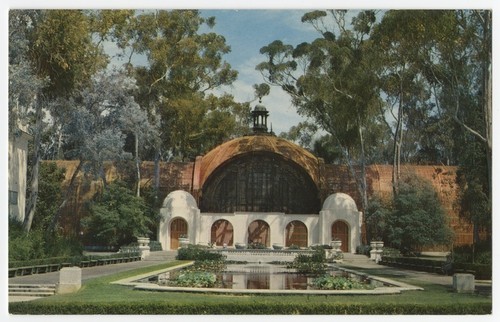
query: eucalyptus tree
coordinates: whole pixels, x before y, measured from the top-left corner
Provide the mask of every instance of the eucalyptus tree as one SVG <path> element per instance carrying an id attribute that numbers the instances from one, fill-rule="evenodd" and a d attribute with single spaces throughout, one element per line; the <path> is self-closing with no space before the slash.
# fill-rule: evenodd
<path id="1" fill-rule="evenodd" d="M 288 132 L 284 132 L 279 134 L 279 136 L 288 140 L 295 142 L 301 146 L 310 150 L 313 150 L 314 145 L 315 141 L 315 137 L 314 137 L 318 130 L 318 126 L 315 124 L 307 121 L 303 121 L 298 123 L 298 124 L 291 127 Z"/>
<path id="2" fill-rule="evenodd" d="M 367 210 L 367 192 L 365 168 L 366 158 L 366 129 L 373 120 L 379 100 L 374 86 L 375 78 L 367 53 L 370 49 L 369 34 L 376 20 L 376 13 L 372 11 L 362 11 L 353 17 L 350 24 L 346 22 L 350 12 L 342 10 L 307 12 L 302 18 L 302 22 L 311 24 L 321 36 L 310 43 L 304 42 L 294 47 L 277 40 L 261 48 L 260 52 L 268 59 L 257 66 L 268 83 L 279 86 L 290 95 L 298 113 L 314 120 L 320 127 L 331 135 L 335 144 L 341 152 L 344 160 L 357 183 L 358 191 L 362 201 L 362 208 Z M 358 164 L 360 171 L 355 170 Z"/>
<path id="3" fill-rule="evenodd" d="M 155 159 L 166 158 L 184 159 L 193 157 L 202 152 L 209 144 L 202 139 L 212 140 L 212 134 L 216 136 L 230 136 L 235 122 L 232 112 L 236 109 L 243 108 L 235 103 L 228 104 L 228 100 L 233 98 L 227 95 L 217 96 L 214 91 L 222 86 L 231 84 L 236 78 L 237 74 L 223 58 L 230 50 L 223 37 L 213 32 L 201 33 L 199 29 L 212 27 L 215 22 L 213 17 L 203 18 L 197 10 L 159 10 L 139 12 L 132 17 L 117 43 L 129 58 L 129 70 L 137 78 L 139 86 L 136 96 L 140 105 L 151 113 L 161 117 L 161 139 L 162 145 L 157 148 Z M 212 122 L 203 122 L 207 118 L 216 118 L 222 121 L 218 128 L 226 123 L 225 133 L 214 133 L 207 126 Z M 147 62 L 144 66 L 132 66 L 132 57 L 142 55 Z"/>
<path id="4" fill-rule="evenodd" d="M 76 184 L 75 180 L 83 169 L 86 174 L 102 181 L 105 189 L 107 184 L 104 165 L 106 161 L 114 161 L 130 159 L 131 155 L 124 150 L 126 131 L 134 130 L 139 134 L 139 130 L 133 122 L 137 120 L 124 120 L 130 116 L 130 111 L 136 112 L 138 108 L 132 94 L 136 86 L 135 80 L 127 76 L 122 71 L 115 70 L 100 72 L 93 76 L 89 85 L 67 99 L 61 99 L 56 102 L 56 108 L 65 109 L 68 114 L 68 122 L 64 124 L 63 131 L 67 139 L 65 143 L 65 157 L 69 159 L 78 160 L 77 166 L 73 172 L 65 194 L 64 199 L 55 213 L 49 230 L 54 230 L 63 210 L 72 194 Z"/>
<path id="5" fill-rule="evenodd" d="M 130 101 L 121 107 L 119 123 L 121 123 L 123 131 L 131 133 L 134 138 L 134 158 L 136 170 L 136 196 L 140 198 L 141 192 L 141 152 L 158 145 L 159 136 L 158 129 L 158 124 L 159 120 L 150 118 L 146 111 L 139 106 L 135 101 Z"/>
<path id="6" fill-rule="evenodd" d="M 126 19 L 127 23 L 115 33 L 117 46 L 123 50 L 122 54 L 126 59 L 126 67 L 131 76 L 136 78 L 139 86 L 134 95 L 141 107 L 147 111 L 149 116 L 158 119 L 158 142 L 148 157 L 155 160 L 155 173 L 154 188 L 158 192 L 160 172 L 159 160 L 181 160 L 191 159 L 225 140 L 248 131 L 248 116 L 250 108 L 248 103 L 237 103 L 231 95 L 220 93 L 220 86 L 229 85 L 237 78 L 237 73 L 222 57 L 231 51 L 223 36 L 209 31 L 215 25 L 214 17 L 203 18 L 198 10 L 156 10 L 154 11 L 138 11 Z M 142 57 L 146 63 L 134 65 L 136 57 Z"/>
<path id="7" fill-rule="evenodd" d="M 29 195 L 27 199 L 24 229 L 29 232 L 36 208 L 41 145 L 43 126 L 43 119 L 49 111 L 49 102 L 57 97 L 68 97 L 74 89 L 86 83 L 92 74 L 103 65 L 102 57 L 92 41 L 87 16 L 78 10 L 10 10 L 9 15 L 9 53 L 14 53 L 11 62 L 17 61 L 17 67 L 23 66 L 18 71 L 22 72 L 26 82 L 31 81 L 31 85 L 26 86 L 22 97 L 31 97 L 29 101 L 22 102 L 24 109 L 30 108 L 32 112 L 28 125 L 28 130 L 33 136 L 33 147 L 30 157 Z M 14 86 L 21 77 L 12 72 L 10 80 Z M 20 97 L 11 92 L 10 101 L 21 102 Z M 16 86 L 11 87 L 14 91 Z"/>
<path id="8" fill-rule="evenodd" d="M 461 213 L 474 224 L 474 242 L 478 242 L 480 238 L 479 232 L 482 228 L 491 234 L 492 212 L 492 84 L 492 14 L 491 10 L 457 10 L 448 16 L 449 32 L 438 42 L 434 60 L 428 63 L 429 77 L 435 83 L 438 100 L 441 106 L 455 122 L 454 137 L 456 151 L 460 168 L 459 175 L 459 182 L 462 188 L 461 195 Z"/>
<path id="9" fill-rule="evenodd" d="M 458 181 L 461 186 L 461 212 L 469 218 L 474 225 L 474 241 L 479 240 L 479 226 L 491 231 L 491 120 L 491 38 L 492 30 L 490 10 L 394 10 L 386 13 L 380 24 L 375 29 L 371 38 L 379 44 L 380 67 L 378 70 L 381 88 L 389 101 L 395 102 L 401 108 L 406 134 L 414 133 L 412 139 L 418 143 L 418 147 L 430 155 L 442 155 L 453 164 L 459 165 Z M 404 70 L 406 78 L 399 77 Z"/>
<path id="10" fill-rule="evenodd" d="M 431 50 L 433 36 L 425 32 L 426 22 L 441 17 L 440 11 L 423 11 L 393 10 L 385 13 L 381 21 L 374 29 L 370 38 L 377 45 L 372 54 L 377 62 L 376 67 L 380 96 L 384 98 L 384 103 L 380 105 L 381 114 L 392 135 L 393 147 L 392 158 L 393 171 L 392 175 L 393 193 L 397 195 L 400 175 L 401 158 L 406 150 L 406 157 L 404 161 L 409 162 L 422 146 L 422 136 L 429 120 L 437 120 L 437 118 L 431 118 L 436 112 L 432 97 L 432 90 L 424 73 L 422 62 Z M 407 135 L 410 140 L 404 140 Z"/>
<path id="11" fill-rule="evenodd" d="M 123 32 L 127 22 L 133 12 L 129 10 L 114 11 L 106 10 L 101 11 L 83 10 L 9 10 L 9 51 L 18 66 L 23 68 L 11 73 L 10 80 L 13 89 L 18 88 L 16 84 L 25 78 L 23 97 L 10 93 L 9 100 L 23 103 L 22 109 L 31 108 L 33 116 L 28 120 L 29 130 L 33 137 L 33 147 L 30 159 L 29 191 L 24 228 L 29 232 L 35 211 L 38 189 L 38 176 L 42 147 L 54 157 L 64 157 L 64 152 L 61 147 L 65 144 L 62 127 L 69 120 L 63 118 L 69 114 L 68 105 L 55 102 L 70 99 L 74 93 L 89 85 L 91 77 L 98 71 L 104 69 L 108 63 L 108 58 L 103 49 L 103 42 L 112 39 L 117 39 Z M 21 99 L 28 96 L 32 97 L 30 102 L 21 102 Z M 49 124 L 44 123 L 44 119 L 51 119 Z M 22 71 L 23 77 L 17 77 Z M 50 142 L 42 142 L 46 138 Z M 35 91 L 33 95 L 28 93 Z"/>

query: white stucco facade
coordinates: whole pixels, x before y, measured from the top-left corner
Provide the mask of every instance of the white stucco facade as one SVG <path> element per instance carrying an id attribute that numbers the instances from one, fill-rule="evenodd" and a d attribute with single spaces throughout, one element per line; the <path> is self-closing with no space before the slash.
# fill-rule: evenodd
<path id="1" fill-rule="evenodd" d="M 8 146 L 8 180 L 9 194 L 8 198 L 9 206 L 9 217 L 15 219 L 20 222 L 24 221 L 25 213 L 27 180 L 28 141 L 32 138 L 26 131 L 18 127 L 12 135 L 9 135 Z"/>
<path id="2" fill-rule="evenodd" d="M 249 237 L 249 227 L 252 222 L 259 221 L 264 222 L 268 227 L 269 235 L 268 246 L 275 244 L 286 245 L 286 234 L 291 232 L 286 227 L 292 222 L 301 222 L 307 229 L 307 246 L 318 244 L 329 244 L 333 237 L 332 226 L 341 221 L 340 226 L 346 228 L 348 232 L 347 236 L 343 236 L 348 244 L 347 251 L 354 253 L 357 246 L 361 244 L 361 232 L 362 214 L 358 211 L 353 199 L 348 195 L 341 193 L 332 194 L 325 201 L 319 214 L 289 214 L 274 212 L 267 213 L 259 212 L 213 213 L 201 213 L 192 195 L 185 191 L 178 190 L 170 193 L 166 198 L 160 211 L 161 217 L 159 227 L 158 238 L 162 245 L 163 249 L 176 249 L 178 245 L 176 239 L 183 235 L 187 235 L 189 243 L 206 245 L 213 243 L 212 228 L 215 223 L 221 220 L 227 221 L 232 227 L 232 245 L 227 246 L 231 248 L 238 243 L 247 244 Z"/>

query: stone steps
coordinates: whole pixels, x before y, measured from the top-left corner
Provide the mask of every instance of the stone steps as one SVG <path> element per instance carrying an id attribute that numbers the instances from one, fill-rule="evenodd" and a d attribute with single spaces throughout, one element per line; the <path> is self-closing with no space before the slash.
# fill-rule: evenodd
<path id="1" fill-rule="evenodd" d="M 25 296 L 42 297 L 51 296 L 56 294 L 56 284 L 9 284 L 9 296 Z"/>

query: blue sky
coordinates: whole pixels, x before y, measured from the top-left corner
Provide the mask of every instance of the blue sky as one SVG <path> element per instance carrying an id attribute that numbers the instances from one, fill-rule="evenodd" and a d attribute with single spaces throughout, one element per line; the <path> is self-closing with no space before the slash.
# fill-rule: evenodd
<path id="1" fill-rule="evenodd" d="M 254 99 L 254 92 L 253 85 L 263 83 L 263 77 L 255 68 L 257 64 L 265 60 L 265 56 L 260 54 L 260 48 L 267 45 L 275 40 L 279 40 L 294 46 L 305 41 L 310 42 L 320 35 L 309 25 L 301 22 L 302 15 L 310 10 L 247 9 L 233 10 L 228 9 L 224 10 L 206 9 L 200 12 L 202 16 L 206 18 L 213 16 L 217 19 L 214 28 L 202 27 L 199 33 L 214 32 L 225 37 L 227 45 L 231 46 L 231 52 L 222 57 L 238 72 L 238 78 L 231 86 L 227 86 L 217 90 L 216 93 L 226 92 L 232 94 L 237 102 L 246 102 Z M 291 105 L 290 97 L 278 87 L 271 87 L 271 94 L 265 97 L 262 102 L 270 112 L 270 116 L 268 120 L 268 126 L 272 125 L 274 132 L 278 134 L 284 131 L 288 131 L 290 127 L 297 124 L 304 119 L 296 113 L 296 109 Z M 120 51 L 111 43 L 106 43 L 105 50 L 112 56 Z M 139 56 L 135 56 L 132 61 L 133 64 L 140 65 L 146 64 L 146 58 Z M 115 64 L 119 66 L 124 62 L 116 59 Z M 258 103 L 254 101 L 252 106 Z"/>
<path id="2" fill-rule="evenodd" d="M 201 13 L 203 17 L 216 16 L 216 24 L 213 31 L 224 36 L 227 44 L 231 46 L 231 53 L 225 55 L 225 59 L 239 72 L 238 80 L 231 87 L 223 88 L 227 92 L 233 94 L 236 100 L 241 102 L 253 100 L 253 84 L 265 82 L 260 73 L 254 69 L 256 65 L 266 59 L 259 52 L 260 48 L 278 39 L 288 44 L 295 45 L 305 41 L 311 41 L 319 35 L 310 25 L 301 23 L 301 16 L 310 10 L 269 10 L 202 10 Z M 270 112 L 269 122 L 272 123 L 274 132 L 278 133 L 288 130 L 292 125 L 296 125 L 302 118 L 295 112 L 295 108 L 291 105 L 289 96 L 277 87 L 272 87 L 270 95 L 263 98 L 263 103 Z"/>
<path id="3" fill-rule="evenodd" d="M 232 51 L 224 57 L 239 74 L 237 81 L 230 87 L 222 89 L 233 95 L 237 101 L 243 102 L 253 99 L 253 84 L 260 83 L 264 81 L 260 73 L 255 70 L 255 66 L 266 58 L 259 53 L 260 48 L 277 39 L 294 46 L 305 41 L 311 41 L 320 35 L 310 25 L 300 22 L 303 14 L 314 9 L 331 8 L 344 8 L 348 9 L 361 8 L 436 8 L 437 4 L 441 8 L 471 7 L 470 2 L 465 0 L 444 0 L 438 3 L 432 0 L 410 0 L 402 2 L 398 2 L 391 0 L 380 0 L 376 1 L 362 0 L 339 1 L 311 0 L 306 1 L 300 0 L 254 0 L 250 2 L 242 2 L 213 0 L 209 1 L 195 0 L 169 1 L 143 0 L 139 3 L 119 0 L 102 0 L 72 1 L 69 5 L 67 0 L 46 0 L 41 3 L 36 3 L 32 0 L 7 0 L 2 2 L 2 9 L 17 8 L 81 8 L 98 9 L 102 8 L 171 9 L 191 8 L 200 9 L 203 16 L 216 16 L 216 24 L 213 31 L 224 36 Z M 263 103 L 268 108 L 273 129 L 278 134 L 303 120 L 296 112 L 295 108 L 291 104 L 289 96 L 279 88 L 271 87 L 271 94 L 263 99 Z M 493 0 L 475 0 L 473 6 L 494 7 Z M 7 11 L 2 11 L 6 17 Z"/>

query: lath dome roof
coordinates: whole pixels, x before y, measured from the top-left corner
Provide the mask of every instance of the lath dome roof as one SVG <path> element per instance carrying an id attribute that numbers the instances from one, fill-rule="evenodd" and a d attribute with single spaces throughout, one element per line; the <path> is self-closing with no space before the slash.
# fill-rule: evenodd
<path id="1" fill-rule="evenodd" d="M 316 185 L 319 185 L 319 160 L 311 153 L 307 150 L 290 141 L 274 136 L 253 135 L 255 136 L 245 136 L 231 140 L 220 145 L 207 153 L 202 159 L 200 170 L 200 185 L 203 186 L 203 184 L 213 171 L 226 162 L 236 157 L 255 152 L 267 152 L 276 154 L 284 158 L 285 160 L 293 162 L 305 170 L 309 175 Z"/>

